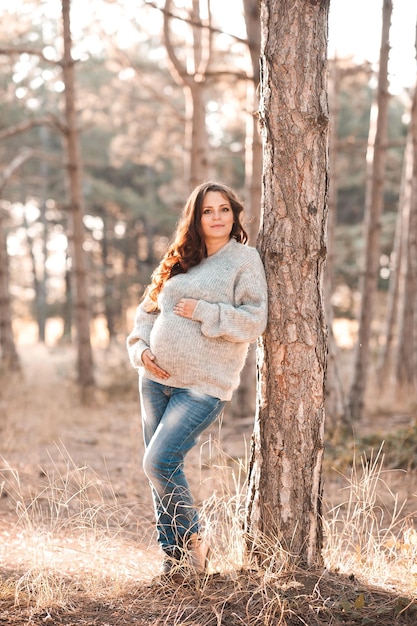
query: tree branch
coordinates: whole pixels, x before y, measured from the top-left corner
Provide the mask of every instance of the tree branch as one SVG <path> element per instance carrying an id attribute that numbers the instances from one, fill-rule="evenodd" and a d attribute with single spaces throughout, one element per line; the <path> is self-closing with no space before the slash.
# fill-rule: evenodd
<path id="1" fill-rule="evenodd" d="M 179 59 L 172 44 L 170 26 L 170 16 L 171 12 L 168 7 L 170 6 L 170 0 L 166 0 L 165 5 L 165 9 L 163 12 L 164 19 L 163 20 L 163 25 L 164 41 L 169 61 L 171 65 L 171 73 L 173 77 L 179 85 L 187 85 L 190 87 L 193 80 L 188 73 L 186 68 Z"/>
<path id="2" fill-rule="evenodd" d="M 2 193 L 8 181 L 16 170 L 27 160 L 33 155 L 34 151 L 28 148 L 23 148 L 17 155 L 0 173 L 0 194 Z"/>
<path id="3" fill-rule="evenodd" d="M 193 20 L 189 18 L 182 17 L 169 10 L 159 7 L 151 0 L 145 0 L 143 4 L 151 7 L 159 11 L 168 17 L 182 21 L 196 27 L 209 29 L 213 33 L 221 34 L 225 35 L 238 42 L 248 45 L 247 39 L 242 38 L 212 26 L 205 25 L 197 21 Z"/>
<path id="4" fill-rule="evenodd" d="M 52 126 L 58 128 L 60 132 L 65 133 L 66 132 L 65 127 L 61 121 L 55 116 L 51 114 L 49 114 L 42 118 L 37 118 L 30 120 L 22 122 L 14 126 L 4 129 L 0 131 L 0 141 L 4 140 L 32 129 L 33 128 L 39 126 Z"/>
<path id="5" fill-rule="evenodd" d="M 45 62 L 52 65 L 57 65 L 61 66 L 62 65 L 61 61 L 52 60 L 47 58 L 42 51 L 32 48 L 20 47 L 0 48 L 0 55 L 4 55 L 8 56 L 26 54 L 37 57 L 41 59 Z"/>
<path id="6" fill-rule="evenodd" d="M 237 71 L 229 70 L 225 69 L 225 70 L 220 69 L 206 72 L 205 77 L 206 79 L 214 78 L 216 79 L 222 77 L 232 77 L 238 80 L 253 80 L 252 76 L 243 71 Z"/>
<path id="7" fill-rule="evenodd" d="M 149 80 L 142 71 L 138 62 L 129 57 L 129 55 L 123 50 L 114 46 L 110 40 L 109 44 L 114 60 L 123 68 L 132 68 L 136 76 L 140 81 L 144 88 L 151 94 L 153 99 L 164 104 L 164 105 L 169 107 L 172 111 L 174 115 L 183 121 L 183 116 L 181 116 L 175 104 L 170 99 L 165 96 L 161 95 L 161 92 L 155 84 L 155 79 L 153 75 Z M 102 32 L 102 36 L 104 37 L 106 33 Z M 174 80 L 172 84 L 176 84 Z"/>

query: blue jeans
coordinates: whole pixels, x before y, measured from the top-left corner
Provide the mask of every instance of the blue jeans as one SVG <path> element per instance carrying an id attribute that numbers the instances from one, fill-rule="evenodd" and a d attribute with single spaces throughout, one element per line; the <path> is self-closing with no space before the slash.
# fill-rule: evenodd
<path id="1" fill-rule="evenodd" d="M 158 541 L 165 552 L 171 554 L 181 547 L 188 536 L 199 531 L 198 513 L 193 504 L 193 500 L 187 480 L 184 473 L 184 460 L 187 453 L 197 442 L 202 432 L 213 423 L 223 410 L 225 402 L 208 395 L 188 389 L 172 387 L 152 381 L 140 375 L 139 381 L 142 417 L 142 423 L 145 448 L 143 463 L 144 470 L 150 482 L 154 503 L 158 536 Z"/>

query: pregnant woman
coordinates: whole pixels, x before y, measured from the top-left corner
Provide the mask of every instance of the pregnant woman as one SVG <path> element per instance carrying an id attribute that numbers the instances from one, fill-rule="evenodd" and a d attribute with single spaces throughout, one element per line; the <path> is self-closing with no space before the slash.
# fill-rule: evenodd
<path id="1" fill-rule="evenodd" d="M 197 187 L 186 202 L 172 242 L 154 273 L 136 313 L 134 328 L 126 340 L 130 361 L 139 373 L 139 387 L 145 452 L 143 466 L 151 486 L 155 510 L 158 541 L 164 553 L 162 575 L 174 579 L 186 561 L 195 572 L 205 572 L 208 549 L 200 534 L 199 519 L 184 471 L 184 457 L 197 442 L 202 432 L 216 420 L 238 384 L 249 346 L 265 329 L 267 318 L 267 289 L 263 265 L 256 249 L 246 245 L 247 235 L 241 223 L 243 205 L 233 190 L 223 184 L 208 182 Z"/>

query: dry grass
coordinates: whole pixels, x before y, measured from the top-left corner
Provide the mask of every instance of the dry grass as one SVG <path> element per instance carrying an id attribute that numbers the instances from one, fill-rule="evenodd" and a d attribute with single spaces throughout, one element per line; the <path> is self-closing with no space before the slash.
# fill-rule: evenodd
<path id="1" fill-rule="evenodd" d="M 220 469 L 227 481 L 219 480 L 220 490 L 202 506 L 202 516 L 208 537 L 214 548 L 211 570 L 205 578 L 191 578 L 185 585 L 169 587 L 153 577 L 159 560 L 147 537 L 139 535 L 139 513 L 134 507 L 119 506 L 110 485 L 86 467 L 76 467 L 63 449 L 58 449 L 59 463 L 52 461 L 52 471 L 44 474 L 45 484 L 37 496 L 25 504 L 19 477 L 4 459 L 2 463 L 2 485 L 14 502 L 18 517 L 8 532 L 12 540 L 7 545 L 0 591 L 0 603 L 6 623 L 111 624 L 151 624 L 155 626 L 258 626 L 266 624 L 416 624 L 417 606 L 412 600 L 415 590 L 414 566 L 417 546 L 417 536 L 408 521 L 400 518 L 399 509 L 390 517 L 376 505 L 376 494 L 382 471 L 382 456 L 363 462 L 363 473 L 351 476 L 347 503 L 331 511 L 325 521 L 326 534 L 325 569 L 319 572 L 292 571 L 280 546 L 265 543 L 263 564 L 248 556 L 242 532 L 244 489 L 243 468 L 237 466 L 236 473 L 227 465 Z M 56 468 L 62 465 L 62 456 L 65 460 L 65 471 Z M 226 493 L 231 483 L 236 491 Z"/>
<path id="2" fill-rule="evenodd" d="M 192 578 L 181 586 L 164 586 L 156 576 L 160 559 L 153 534 L 152 515 L 148 490 L 137 458 L 140 433 L 137 424 L 131 429 L 137 410 L 137 398 L 106 391 L 94 406 L 84 409 L 75 401 L 72 386 L 63 384 L 67 354 L 39 354 L 35 370 L 25 365 L 29 374 L 17 394 L 11 386 L 1 388 L 0 400 L 7 409 L 6 421 L 1 424 L 2 458 L 0 462 L 0 624 L 41 624 L 187 626 L 247 626 L 373 624 L 380 626 L 417 623 L 417 606 L 414 600 L 417 584 L 417 537 L 411 513 L 405 513 L 404 504 L 387 483 L 382 447 L 370 455 L 361 455 L 348 476 L 339 476 L 342 486 L 338 505 L 329 506 L 324 518 L 325 540 L 325 567 L 320 571 L 301 571 L 293 569 L 280 546 L 264 543 L 262 565 L 247 552 L 243 526 L 246 468 L 244 437 L 232 439 L 239 426 L 225 422 L 222 435 L 211 431 L 207 442 L 191 458 L 194 493 L 202 500 L 201 515 L 213 552 L 210 571 L 205 578 Z M 118 363 L 117 353 L 109 356 L 111 367 Z M 216 442 L 217 435 L 224 438 L 219 447 Z"/>

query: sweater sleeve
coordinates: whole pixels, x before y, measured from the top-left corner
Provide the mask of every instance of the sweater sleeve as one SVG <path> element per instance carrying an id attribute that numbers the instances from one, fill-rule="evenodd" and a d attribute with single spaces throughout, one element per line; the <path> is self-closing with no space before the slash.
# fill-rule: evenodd
<path id="1" fill-rule="evenodd" d="M 203 335 L 212 338 L 222 338 L 228 341 L 237 343 L 242 342 L 253 342 L 265 330 L 267 319 L 267 287 L 264 269 L 261 258 L 257 255 L 241 268 L 236 278 L 234 291 L 236 306 L 225 303 L 212 303 L 199 299 L 194 310 L 192 319 L 201 322 L 201 330 Z"/>
<path id="2" fill-rule="evenodd" d="M 154 324 L 159 312 L 148 313 L 145 309 L 146 301 L 143 301 L 136 310 L 134 327 L 133 329 L 127 338 L 127 348 L 130 361 L 133 367 L 137 368 L 143 365 L 141 358 L 144 351 L 149 348 L 150 335 Z"/>

